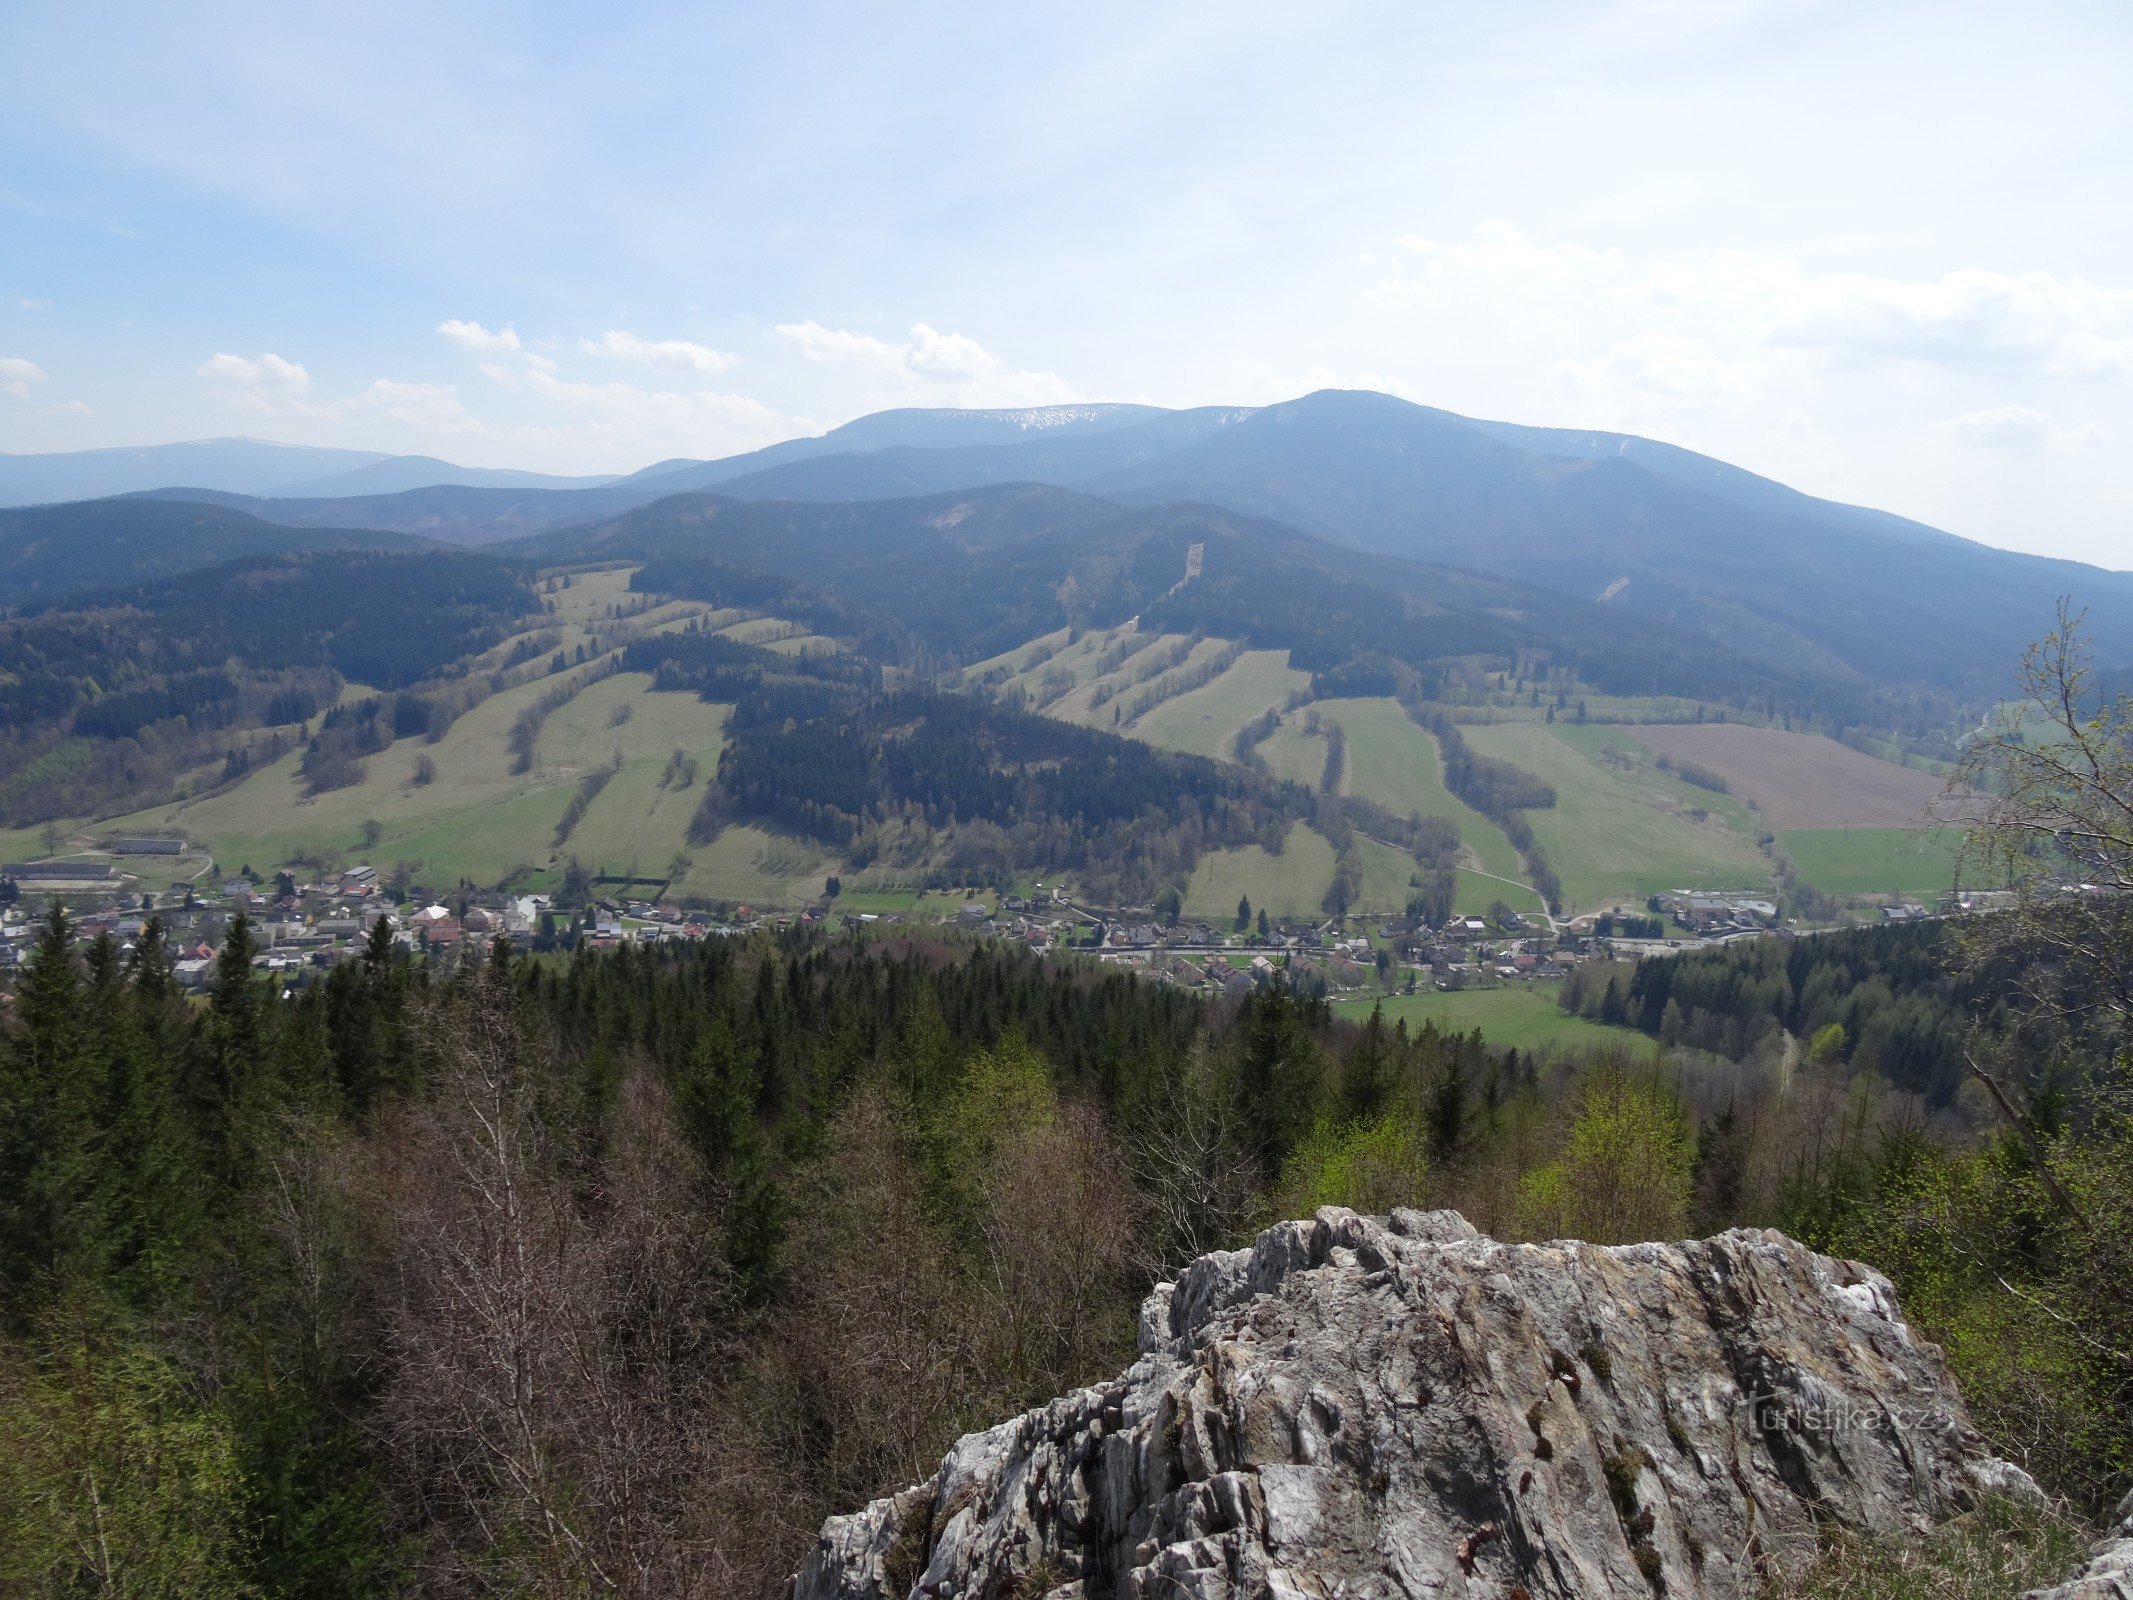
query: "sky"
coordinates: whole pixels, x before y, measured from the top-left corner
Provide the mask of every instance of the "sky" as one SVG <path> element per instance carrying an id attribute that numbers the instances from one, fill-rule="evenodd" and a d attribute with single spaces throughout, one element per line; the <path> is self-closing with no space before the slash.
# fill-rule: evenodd
<path id="1" fill-rule="evenodd" d="M 1785 0 L 1314 4 L 782 5 L 115 3 L 0 7 L 0 452 L 36 452 L 242 434 L 579 474 L 734 453 L 895 405 L 1016 406 L 1108 398 L 1176 405 L 1269 403 L 1327 386 L 1376 388 L 1474 416 L 1647 433 L 1823 494 L 1885 508 L 1999 545 L 2133 569 L 2133 11 L 2123 5 Z"/>

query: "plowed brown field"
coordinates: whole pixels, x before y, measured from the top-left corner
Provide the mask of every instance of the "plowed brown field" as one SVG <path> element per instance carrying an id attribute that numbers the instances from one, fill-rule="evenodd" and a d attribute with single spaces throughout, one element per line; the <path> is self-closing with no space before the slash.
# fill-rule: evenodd
<path id="1" fill-rule="evenodd" d="M 1642 725 L 1633 730 L 1636 740 L 1655 753 L 1703 767 L 1726 779 L 1733 792 L 1756 806 L 1765 825 L 1773 830 L 1918 825 L 1925 821 L 1924 809 L 1944 791 L 1940 777 L 1871 757 L 1826 737 L 1737 724 Z"/>

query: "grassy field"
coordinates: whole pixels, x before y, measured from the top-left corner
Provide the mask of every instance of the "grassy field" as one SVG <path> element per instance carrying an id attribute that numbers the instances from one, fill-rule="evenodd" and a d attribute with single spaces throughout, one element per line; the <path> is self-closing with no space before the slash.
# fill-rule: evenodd
<path id="1" fill-rule="evenodd" d="M 1320 917 L 1322 899 L 1333 878 L 1334 854 L 1326 840 L 1303 823 L 1293 824 L 1280 854 L 1271 856 L 1257 847 L 1207 853 L 1199 862 L 1185 900 L 1185 915 L 1230 925 L 1240 896 L 1248 897 L 1254 910 L 1265 909 L 1274 917 Z"/>
<path id="2" fill-rule="evenodd" d="M 508 734 L 519 713 L 563 679 L 537 679 L 492 697 L 462 716 L 436 745 L 407 738 L 366 759 L 362 782 L 315 796 L 305 795 L 295 750 L 225 793 L 144 812 L 115 826 L 180 829 L 204 843 L 226 870 L 245 862 L 262 869 L 299 858 L 418 862 L 427 877 L 491 882 L 518 864 L 549 867 L 553 830 L 580 779 L 621 759 L 622 766 L 589 812 L 564 853 L 620 855 L 634 849 L 637 859 L 662 869 L 682 843 L 684 827 L 700 793 L 657 795 L 657 777 L 676 748 L 692 753 L 705 777 L 715 765 L 728 708 L 705 705 L 688 694 L 651 693 L 647 674 L 619 674 L 591 684 L 545 721 L 532 770 L 514 774 Z M 428 785 L 415 783 L 417 764 L 427 758 L 437 775 Z M 374 847 L 362 843 L 365 821 L 377 821 L 382 835 Z"/>
<path id="3" fill-rule="evenodd" d="M 1652 1041 L 1633 1030 L 1607 1026 L 1561 1012 L 1556 1005 L 1556 985 L 1520 982 L 1503 988 L 1441 992 L 1425 989 L 1411 996 L 1387 996 L 1382 1001 L 1387 1025 L 1404 1018 L 1412 1032 L 1425 1020 L 1433 1021 L 1439 1030 L 1463 1033 L 1479 1028 L 1491 1045 L 1525 1051 L 1614 1045 L 1649 1051 Z M 1367 997 L 1336 1000 L 1335 1012 L 1355 1020 L 1366 1019 L 1375 1001 Z"/>
<path id="4" fill-rule="evenodd" d="M 1084 664 L 1073 667 L 1077 677 L 1076 687 L 1043 707 L 1048 715 L 1090 727 L 1113 729 L 1125 702 L 1162 675 L 1151 670 L 1188 642 L 1186 635 L 1150 634 L 1120 629 L 1106 635 L 1089 635 L 1082 643 L 1090 647 L 1087 655 L 1076 659 Z M 1096 658 L 1112 645 L 1130 650 L 1111 672 L 1096 674 Z M 1193 645 L 1189 660 L 1223 648 L 1220 641 L 1202 640 Z M 1111 692 L 1102 704 L 1095 703 L 1100 688 Z M 1042 680 L 1053 664 L 1038 668 L 1036 679 Z"/>
<path id="5" fill-rule="evenodd" d="M 1527 812 L 1536 837 L 1562 881 L 1566 912 L 1641 904 L 1650 894 L 1677 887 L 1733 888 L 1768 885 L 1771 864 L 1757 848 L 1745 807 L 1662 774 L 1623 728 L 1501 724 L 1461 729 L 1475 752 L 1509 761 L 1554 786 L 1559 800 L 1555 807 Z"/>
<path id="6" fill-rule="evenodd" d="M 694 863 L 678 889 L 683 893 L 762 906 L 791 906 L 819 899 L 826 877 L 838 869 L 837 859 L 814 844 L 772 834 L 752 826 L 726 827 L 710 845 L 686 847 Z M 664 871 L 664 863 L 649 870 Z"/>
<path id="7" fill-rule="evenodd" d="M 1282 704 L 1291 692 L 1308 684 L 1309 675 L 1289 667 L 1287 651 L 1248 651 L 1211 683 L 1164 701 L 1137 721 L 1128 731 L 1133 737 L 1160 748 L 1226 760 L 1233 759 L 1233 741 L 1238 730 L 1265 710 Z"/>
<path id="8" fill-rule="evenodd" d="M 1273 775 L 1299 784 L 1315 792 L 1322 778 L 1327 754 L 1327 743 L 1324 737 L 1307 729 L 1301 713 L 1291 713 L 1257 748 L 1257 754 Z"/>
<path id="9" fill-rule="evenodd" d="M 1778 846 L 1790 857 L 1801 876 L 1826 894 L 1837 896 L 1875 894 L 1935 896 L 1952 888 L 1961 833 L 1953 829 L 1834 828 L 1784 831 L 1776 835 Z"/>
<path id="10" fill-rule="evenodd" d="M 1518 853 L 1498 827 L 1460 801 L 1444 787 L 1441 762 L 1435 739 L 1412 720 L 1396 701 L 1386 698 L 1325 701 L 1315 707 L 1322 718 L 1337 722 L 1343 730 L 1346 759 L 1343 790 L 1380 805 L 1402 816 L 1440 817 L 1453 823 L 1481 871 L 1501 878 L 1520 878 Z"/>
<path id="11" fill-rule="evenodd" d="M 1410 883 L 1416 872 L 1416 864 L 1411 854 L 1394 846 L 1363 837 L 1356 842 L 1363 865 L 1361 896 L 1351 909 L 1358 914 L 1378 915 L 1402 912 L 1413 889 Z"/>
<path id="12" fill-rule="evenodd" d="M 172 828 L 205 846 L 225 872 L 245 863 L 263 871 L 296 860 L 406 862 L 427 880 L 492 882 L 524 868 L 546 882 L 572 853 L 602 871 L 660 873 L 683 847 L 687 824 L 715 765 L 729 708 L 704 704 L 688 694 L 652 693 L 648 674 L 614 674 L 597 680 L 591 665 L 535 678 L 493 695 L 461 716 L 437 743 L 405 738 L 364 759 L 361 782 L 313 796 L 305 793 L 296 749 L 231 788 L 96 825 L 96 833 Z M 707 609 L 692 602 L 670 602 L 618 623 L 608 613 L 638 602 L 627 590 L 629 568 L 572 575 L 561 589 L 544 595 L 547 626 L 582 637 L 588 624 L 603 624 L 611 640 L 627 633 L 682 627 Z M 542 723 L 532 767 L 515 773 L 510 731 L 522 713 L 557 688 L 575 686 L 577 692 Z M 560 854 L 553 849 L 554 830 L 582 778 L 604 768 L 615 772 Z M 659 778 L 677 749 L 698 760 L 698 786 L 660 790 Z M 759 890 L 767 880 L 760 872 L 729 870 L 727 875 Z M 744 843 L 723 856 L 750 863 L 756 853 Z M 369 823 L 378 825 L 377 844 L 363 843 Z M 416 781 L 425 763 L 433 778 Z"/>

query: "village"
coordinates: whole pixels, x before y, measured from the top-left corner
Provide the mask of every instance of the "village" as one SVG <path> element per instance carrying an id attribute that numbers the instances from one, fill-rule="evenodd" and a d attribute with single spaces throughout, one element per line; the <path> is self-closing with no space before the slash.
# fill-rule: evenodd
<path id="1" fill-rule="evenodd" d="M 204 989 L 232 919 L 246 917 L 260 973 L 297 988 L 370 947 L 378 920 L 389 917 L 391 945 L 408 956 L 444 967 L 480 961 L 498 939 L 535 954 L 697 940 L 763 928 L 889 929 L 908 922 L 952 926 L 975 936 L 1011 940 L 1039 954 L 1077 953 L 1198 994 L 1236 997 L 1279 981 L 1292 990 L 1337 997 L 1559 983 L 1584 961 L 1638 959 L 1771 932 L 1789 932 L 1768 894 L 1684 889 L 1654 896 L 1639 912 L 1616 910 L 1560 921 L 1494 906 L 1487 915 L 1457 915 L 1438 928 L 1408 917 L 1303 920 L 1246 913 L 1229 926 L 1179 917 L 1176 907 L 1103 908 L 1078 902 L 1063 883 L 1015 891 L 922 891 L 896 899 L 861 895 L 840 907 L 834 878 L 821 902 L 798 909 L 690 905 L 630 892 L 647 886 L 592 883 L 569 895 L 422 884 L 403 870 L 357 864 L 300 877 L 290 870 L 227 873 L 174 836 L 109 839 L 96 851 L 0 865 L 0 972 L 19 965 L 53 900 L 65 902 L 82 945 L 108 934 L 125 953 L 153 915 L 162 921 L 181 987 Z M 1972 908 L 1905 904 L 1883 908 L 1886 920 L 1909 920 Z"/>

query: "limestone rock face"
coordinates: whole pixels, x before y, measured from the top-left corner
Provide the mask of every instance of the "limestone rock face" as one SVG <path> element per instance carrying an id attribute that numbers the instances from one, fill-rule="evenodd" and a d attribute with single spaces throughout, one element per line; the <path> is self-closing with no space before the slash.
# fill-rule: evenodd
<path id="1" fill-rule="evenodd" d="M 1770 1573 L 1809 1558 L 1817 1519 L 1880 1535 L 1927 1527 L 1992 1491 L 2035 1492 L 2019 1470 L 1991 1456 L 1970 1426 L 1938 1351 L 1908 1333 L 1885 1278 L 1772 1233 L 1737 1231 L 1699 1242 L 1622 1246 L 1498 1244 L 1450 1213 L 1396 1212 L 1382 1219 L 1333 1208 L 1265 1231 L 1251 1250 L 1204 1256 L 1142 1307 L 1140 1359 L 1122 1375 L 957 1442 L 932 1480 L 828 1523 L 794 1587 L 794 1600 L 1236 1600 L 1394 1596 L 1560 1597 L 1755 1596 Z"/>

